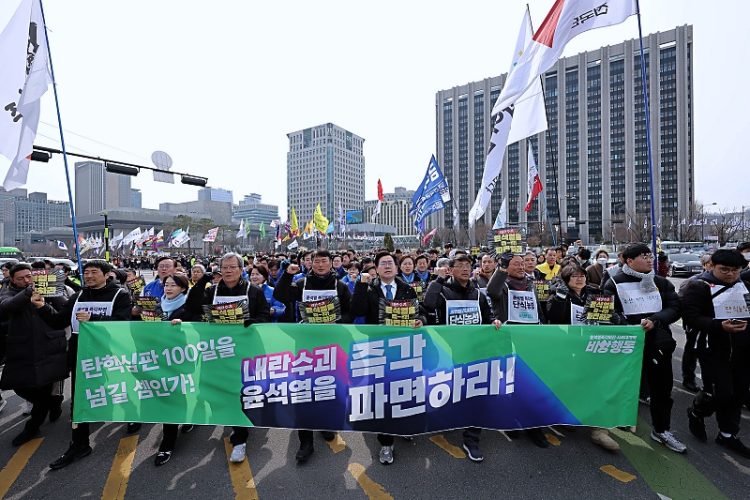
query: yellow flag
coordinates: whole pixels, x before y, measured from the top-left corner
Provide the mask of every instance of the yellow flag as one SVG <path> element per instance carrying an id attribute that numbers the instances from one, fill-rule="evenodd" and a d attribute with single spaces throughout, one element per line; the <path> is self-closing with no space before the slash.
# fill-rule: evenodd
<path id="1" fill-rule="evenodd" d="M 299 230 L 298 221 L 295 209 L 292 206 L 291 213 L 291 225 L 290 229 L 292 236 L 295 236 L 299 234 Z"/>
<path id="2" fill-rule="evenodd" d="M 325 235 L 328 227 L 329 223 L 328 219 L 323 215 L 320 204 L 318 204 L 314 212 L 313 218 L 314 222 L 316 228 L 320 233 Z"/>

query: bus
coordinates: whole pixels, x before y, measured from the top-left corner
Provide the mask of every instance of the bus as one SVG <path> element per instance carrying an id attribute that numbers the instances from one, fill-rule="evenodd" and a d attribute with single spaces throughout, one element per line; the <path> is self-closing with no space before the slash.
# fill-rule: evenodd
<path id="1" fill-rule="evenodd" d="M 673 241 L 662 241 L 660 246 L 662 251 L 667 254 L 678 253 L 694 253 L 700 255 L 704 253 L 706 248 L 704 242 L 692 241 L 687 242 Z"/>
<path id="2" fill-rule="evenodd" d="M 19 261 L 23 260 L 23 254 L 18 248 L 14 247 L 0 247 L 0 258 L 14 258 L 19 260 Z"/>

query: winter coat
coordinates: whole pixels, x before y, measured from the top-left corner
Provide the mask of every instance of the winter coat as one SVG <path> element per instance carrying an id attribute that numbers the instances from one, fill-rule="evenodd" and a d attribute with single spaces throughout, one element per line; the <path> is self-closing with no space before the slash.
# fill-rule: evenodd
<path id="1" fill-rule="evenodd" d="M 295 281 L 292 284 L 292 275 L 285 272 L 280 278 L 274 290 L 273 297 L 286 305 L 287 311 L 285 319 L 290 321 L 290 309 L 293 318 L 298 303 L 302 302 L 302 294 L 304 289 L 313 290 L 332 290 L 336 288 L 340 306 L 341 316 L 341 323 L 349 323 L 351 318 L 350 313 L 350 300 L 351 296 L 347 285 L 337 279 L 337 275 L 333 271 L 325 276 L 319 276 L 311 272 L 304 277 Z"/>
<path id="2" fill-rule="evenodd" d="M 451 300 L 462 300 L 479 301 L 482 324 L 491 324 L 493 320 L 492 312 L 485 296 L 479 290 L 473 282 L 469 281 L 466 286 L 463 286 L 452 278 L 445 279 L 439 278 L 429 284 L 425 294 L 424 303 L 424 308 L 427 313 L 431 313 L 435 319 L 435 323 L 439 325 L 444 325 L 447 323 L 446 312 L 446 301 Z"/>
<path id="3" fill-rule="evenodd" d="M 19 289 L 12 285 L 2 289 L 0 293 L 0 314 L 8 320 L 8 331 L 6 349 L 6 361 L 0 381 L 0 388 L 5 389 L 28 388 L 40 387 L 67 378 L 67 342 L 64 328 L 53 329 L 43 321 L 30 300 L 33 288 Z M 58 306 L 65 304 L 65 298 L 47 299 Z"/>
<path id="4" fill-rule="evenodd" d="M 376 278 L 368 284 L 359 281 L 356 285 L 354 293 L 351 300 L 351 312 L 353 316 L 365 316 L 365 324 L 380 324 L 380 312 L 381 302 L 386 300 L 381 287 L 381 283 L 380 279 Z M 416 293 L 413 288 L 401 279 L 396 277 L 394 282 L 395 286 L 394 300 L 413 300 L 417 298 Z M 421 320 L 424 325 L 427 321 L 424 315 L 418 310 L 416 319 Z"/>

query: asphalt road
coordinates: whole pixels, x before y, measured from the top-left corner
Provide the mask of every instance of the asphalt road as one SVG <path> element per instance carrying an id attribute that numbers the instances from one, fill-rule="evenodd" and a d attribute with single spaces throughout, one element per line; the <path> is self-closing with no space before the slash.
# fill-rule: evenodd
<path id="1" fill-rule="evenodd" d="M 316 434 L 316 453 L 305 466 L 296 466 L 294 458 L 298 442 L 294 431 L 253 429 L 248 443 L 248 462 L 238 465 L 228 463 L 226 438 L 231 430 L 218 427 L 200 427 L 179 438 L 175 455 L 167 465 L 156 469 L 152 461 L 162 435 L 160 425 L 144 425 L 138 434 L 126 437 L 124 424 L 100 424 L 92 432 L 93 454 L 60 471 L 50 471 L 46 466 L 66 449 L 69 438 L 69 422 L 64 418 L 42 427 L 42 437 L 16 449 L 10 440 L 19 433 L 24 423 L 20 399 L 8 390 L 3 395 L 9 402 L 0 415 L 0 498 L 74 498 L 78 497 L 215 499 L 234 498 L 346 498 L 358 499 L 415 498 L 498 498 L 502 497 L 585 498 L 746 498 L 750 479 L 750 461 L 730 456 L 712 442 L 701 444 L 688 433 L 685 411 L 693 396 L 681 388 L 680 362 L 685 335 L 677 324 L 674 331 L 679 346 L 673 358 L 675 370 L 673 430 L 690 448 L 685 456 L 674 454 L 649 439 L 648 407 L 641 405 L 637 432 L 613 431 L 623 450 L 611 454 L 590 443 L 587 428 L 544 429 L 554 445 L 547 449 L 536 448 L 527 438 L 494 431 L 483 431 L 481 445 L 486 457 L 482 464 L 471 463 L 462 453 L 460 431 L 416 438 L 412 442 L 397 439 L 395 464 L 382 467 L 377 458 L 379 447 L 374 436 L 357 433 L 343 433 L 330 445 Z M 715 422 L 710 421 L 707 428 L 712 438 L 717 433 Z M 750 427 L 750 413 L 743 411 L 743 427 Z"/>

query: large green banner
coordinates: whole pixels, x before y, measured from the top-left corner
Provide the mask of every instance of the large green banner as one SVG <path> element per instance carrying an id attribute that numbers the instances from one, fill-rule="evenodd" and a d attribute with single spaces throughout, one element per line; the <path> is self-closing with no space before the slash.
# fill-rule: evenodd
<path id="1" fill-rule="evenodd" d="M 359 325 L 262 324 L 249 327 L 200 323 L 83 322 L 80 330 L 74 421 L 151 422 L 367 431 L 409 435 L 471 426 L 495 429 L 515 429 L 560 424 L 606 427 L 635 425 L 644 335 L 641 327 L 617 326 L 535 326 L 507 325 L 498 330 L 491 326 L 449 326 L 417 328 Z"/>

